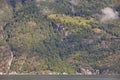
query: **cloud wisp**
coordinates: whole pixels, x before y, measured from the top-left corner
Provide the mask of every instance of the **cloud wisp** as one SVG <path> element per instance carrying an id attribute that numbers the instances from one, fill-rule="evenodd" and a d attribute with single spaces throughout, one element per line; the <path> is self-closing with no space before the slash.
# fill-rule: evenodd
<path id="1" fill-rule="evenodd" d="M 109 7 L 107 7 L 101 10 L 102 13 L 101 18 L 101 22 L 112 20 L 118 19 L 119 18 L 118 14 L 119 16 L 119 13 L 111 8 Z"/>

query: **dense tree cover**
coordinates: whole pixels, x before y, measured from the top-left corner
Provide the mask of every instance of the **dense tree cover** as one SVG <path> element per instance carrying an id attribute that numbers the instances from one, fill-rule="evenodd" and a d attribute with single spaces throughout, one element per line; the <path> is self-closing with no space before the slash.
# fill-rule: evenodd
<path id="1" fill-rule="evenodd" d="M 1 20 L 0 25 L 2 26 L 4 35 L 4 39 L 0 38 L 0 46 L 7 45 L 9 45 L 12 51 L 14 52 L 15 58 L 14 63 L 13 61 L 11 70 L 19 72 L 27 72 L 47 70 L 63 73 L 63 72 L 72 73 L 70 74 L 75 73 L 77 69 L 81 67 L 86 68 L 91 68 L 103 70 L 104 66 L 108 65 L 107 63 L 109 63 L 110 69 L 111 71 L 120 73 L 120 69 L 119 67 L 115 68 L 118 64 L 117 65 L 117 60 L 119 64 L 119 56 L 113 61 L 110 61 L 111 57 L 109 56 L 115 56 L 119 55 L 120 50 L 120 40 L 118 39 L 120 36 L 120 24 L 119 20 L 111 20 L 104 23 L 100 22 L 99 17 L 101 13 L 101 9 L 105 7 L 112 7 L 118 10 L 119 11 L 119 0 L 99 0 L 101 1 L 95 0 L 78 0 L 78 2 L 74 2 L 74 0 L 55 0 L 47 1 L 38 0 L 40 1 L 34 0 L 7 0 L 7 2 L 4 2 L 6 0 L 0 0 L 1 1 L 3 1 L 6 5 L 6 6 L 10 8 L 5 8 L 0 5 L 0 20 Z M 4 15 L 2 12 L 1 14 L 1 10 L 4 10 Z M 104 64 L 106 58 L 107 59 L 106 64 L 105 62 Z M 19 63 L 21 59 L 22 63 Z M 1 32 L 0 35 L 2 35 Z"/>

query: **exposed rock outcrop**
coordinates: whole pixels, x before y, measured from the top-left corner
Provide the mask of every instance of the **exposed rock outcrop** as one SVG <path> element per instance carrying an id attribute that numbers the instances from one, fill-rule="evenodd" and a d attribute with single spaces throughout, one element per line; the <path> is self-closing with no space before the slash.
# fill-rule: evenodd
<path id="1" fill-rule="evenodd" d="M 77 74 L 82 75 L 99 75 L 99 70 L 89 69 L 80 68 L 77 70 Z"/>
<path id="2" fill-rule="evenodd" d="M 52 24 L 53 29 L 55 29 L 61 33 L 62 35 L 67 36 L 72 33 L 67 29 L 68 28 L 61 26 L 63 25 L 57 24 L 54 22 L 50 23 Z"/>

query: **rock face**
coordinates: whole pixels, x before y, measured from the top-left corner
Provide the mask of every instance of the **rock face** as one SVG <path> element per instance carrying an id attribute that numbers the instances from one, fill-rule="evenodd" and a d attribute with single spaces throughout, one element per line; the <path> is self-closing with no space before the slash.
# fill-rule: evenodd
<path id="1" fill-rule="evenodd" d="M 57 24 L 53 22 L 51 23 L 53 27 L 53 29 L 55 29 L 60 32 L 63 36 L 67 36 L 72 33 L 66 28 L 59 24 Z"/>
<path id="2" fill-rule="evenodd" d="M 77 4 L 81 1 L 77 0 L 70 0 L 69 2 L 74 5 L 79 5 Z"/>
<path id="3" fill-rule="evenodd" d="M 2 18 L 1 17 L 2 17 L 4 16 L 0 16 L 0 19 L 1 20 L 0 25 L 0 74 L 6 73 L 10 73 L 9 72 L 13 59 L 13 54 L 9 46 L 6 41 L 7 36 L 3 28 L 5 26 L 3 25 L 7 23 L 3 22 L 5 23 L 2 23 Z M 1 8 L 0 10 L 0 15 L 5 15 L 3 14 L 4 12 Z"/>
<path id="4" fill-rule="evenodd" d="M 10 70 L 13 59 L 13 54 L 11 50 L 10 50 L 8 46 L 0 46 L 0 63 L 1 61 L 0 68 L 0 72 L 7 73 L 9 73 L 9 69 Z"/>
<path id="5" fill-rule="evenodd" d="M 99 75 L 99 70 L 89 69 L 80 68 L 77 70 L 77 74 L 84 75 Z"/>
<path id="6" fill-rule="evenodd" d="M 6 40 L 6 36 L 2 26 L 1 25 L 0 32 L 0 71 L 1 73 L 0 74 L 5 73 L 9 73 L 9 69 L 10 70 L 13 59 L 13 54 L 10 48 L 7 44 Z"/>

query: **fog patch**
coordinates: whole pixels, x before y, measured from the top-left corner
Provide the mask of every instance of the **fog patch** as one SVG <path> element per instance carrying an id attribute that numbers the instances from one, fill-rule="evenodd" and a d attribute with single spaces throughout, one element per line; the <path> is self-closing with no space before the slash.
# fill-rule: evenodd
<path id="1" fill-rule="evenodd" d="M 111 8 L 109 7 L 107 7 L 101 10 L 102 14 L 100 17 L 102 18 L 100 19 L 102 23 L 103 22 L 111 20 L 114 20 L 119 18 L 119 13 Z"/>

